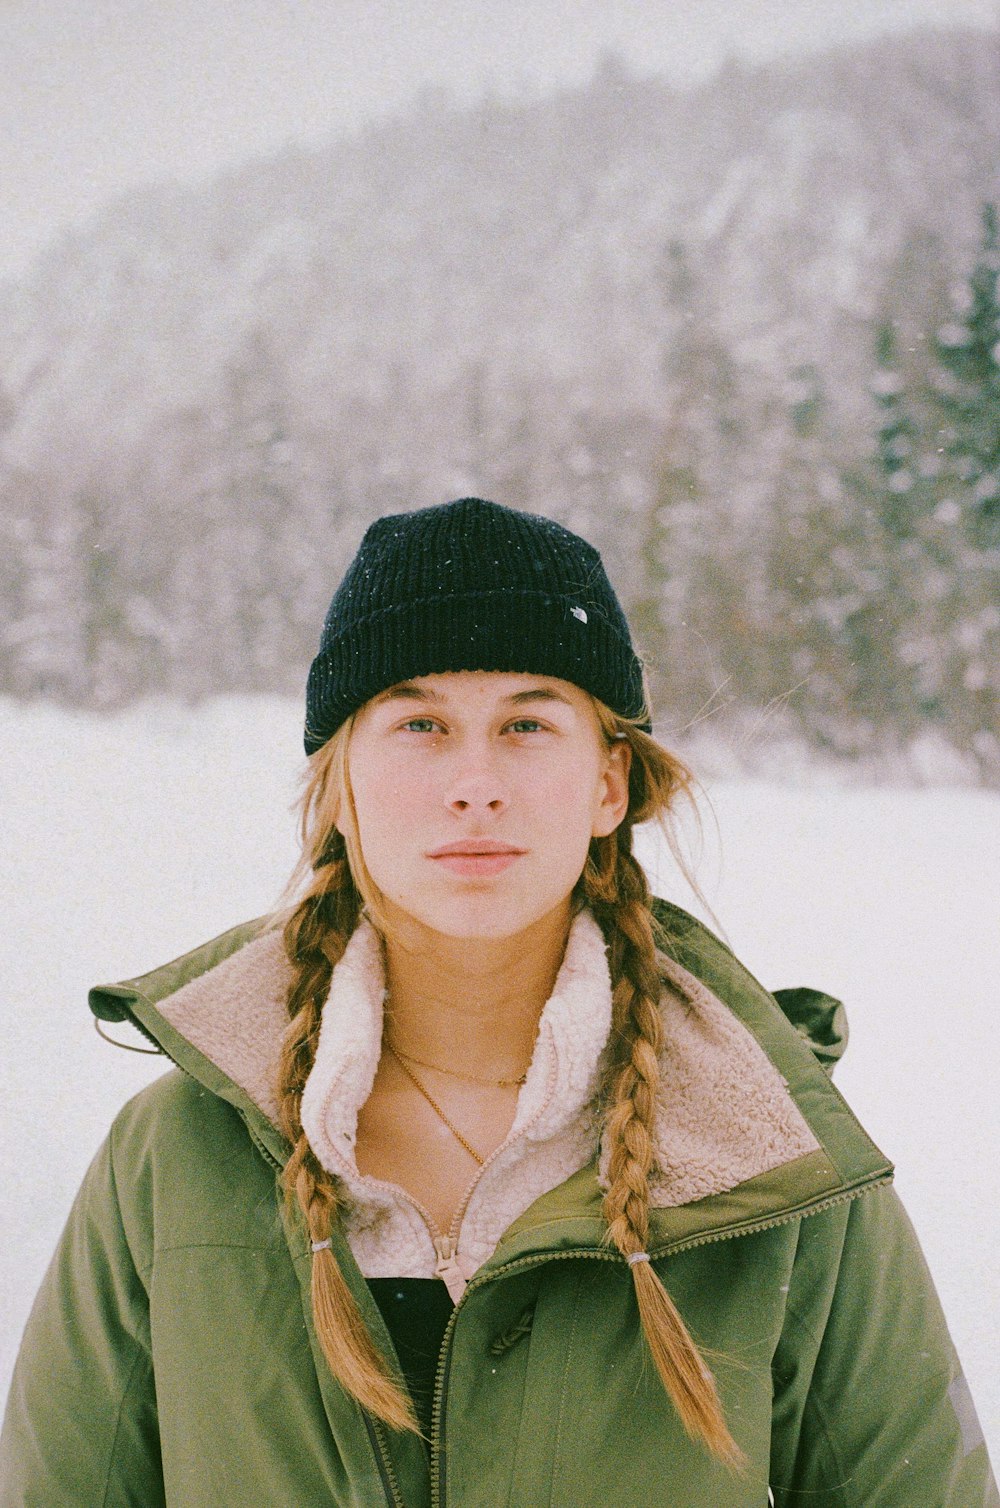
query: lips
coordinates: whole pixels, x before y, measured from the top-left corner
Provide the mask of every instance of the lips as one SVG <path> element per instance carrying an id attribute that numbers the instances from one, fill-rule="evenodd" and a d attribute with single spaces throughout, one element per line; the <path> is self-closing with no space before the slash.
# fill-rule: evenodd
<path id="1" fill-rule="evenodd" d="M 457 876 L 470 880 L 484 880 L 501 873 L 515 863 L 526 851 L 498 840 L 469 838 L 442 845 L 427 856 Z"/>
<path id="2" fill-rule="evenodd" d="M 428 854 L 429 858 L 435 858 L 460 855 L 470 857 L 507 854 L 516 855 L 525 852 L 516 846 L 497 840 L 483 838 L 459 840 L 439 847 Z"/>

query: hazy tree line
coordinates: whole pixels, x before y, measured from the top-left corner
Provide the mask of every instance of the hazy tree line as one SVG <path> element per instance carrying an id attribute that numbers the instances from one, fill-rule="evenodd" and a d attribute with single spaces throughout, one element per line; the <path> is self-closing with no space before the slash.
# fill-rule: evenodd
<path id="1" fill-rule="evenodd" d="M 980 253 L 966 278 L 946 286 L 941 252 L 920 235 L 905 250 L 899 277 L 874 329 L 868 447 L 838 430 L 825 395 L 822 374 L 809 366 L 790 371 L 783 392 L 744 391 L 740 371 L 718 336 L 680 245 L 670 247 L 671 292 L 688 319 L 688 336 L 670 353 L 671 402 L 653 506 L 641 520 L 641 585 L 632 602 L 662 695 L 682 693 L 686 704 L 780 708 L 820 746 L 850 754 L 885 751 L 933 727 L 995 778 L 1000 774 L 1000 253 L 996 205 L 985 205 Z"/>
<path id="2" fill-rule="evenodd" d="M 216 188 L 205 202 L 132 201 L 93 240 L 55 252 L 33 290 L 6 305 L 0 355 L 0 693 L 112 709 L 148 692 L 194 698 L 227 691 L 300 692 L 328 599 L 366 524 L 376 515 L 474 491 L 561 518 L 600 545 L 639 634 L 661 723 L 672 731 L 705 714 L 735 725 L 755 717 L 833 753 L 890 755 L 931 729 L 988 779 L 1000 781 L 1000 344 L 997 211 L 992 192 L 970 203 L 969 184 L 994 182 L 997 102 L 980 42 L 956 41 L 895 56 L 864 48 L 798 75 L 729 70 L 696 101 L 608 65 L 585 91 L 518 110 L 489 104 L 470 114 L 433 101 L 337 155 L 293 158 Z M 938 137 L 906 134 L 929 100 L 942 101 Z M 860 136 L 839 106 L 851 97 L 870 131 Z M 826 115 L 801 108 L 826 89 Z M 913 201 L 889 213 L 886 188 Z M 861 209 L 844 196 L 869 179 Z M 681 164 L 667 193 L 661 163 Z"/>
<path id="3" fill-rule="evenodd" d="M 1000 326 L 997 209 L 987 205 L 980 253 L 966 280 L 946 286 L 923 237 L 906 249 L 906 288 L 924 267 L 923 302 L 901 316 L 889 300 L 873 335 L 868 447 L 837 430 L 816 369 L 798 367 L 771 393 L 744 375 L 713 326 L 710 302 L 679 242 L 664 253 L 663 291 L 681 332 L 665 357 L 667 406 L 660 424 L 639 411 L 569 413 L 557 395 L 496 393 L 483 369 L 471 368 L 455 384 L 456 442 L 446 464 L 456 490 L 464 476 L 489 478 L 494 495 L 522 507 L 569 493 L 573 506 L 560 514 L 604 547 L 648 661 L 655 703 L 678 723 L 702 713 L 779 708 L 778 726 L 799 728 L 818 746 L 848 754 L 885 751 L 933 726 L 994 777 L 1000 772 Z M 334 429 L 312 432 L 298 421 L 265 344 L 257 343 L 233 366 L 212 406 L 176 415 L 139 470 L 83 480 L 75 491 L 6 469 L 0 588 L 4 605 L 2 691 L 112 708 L 151 691 L 194 698 L 225 690 L 298 691 L 329 595 L 365 523 L 383 509 L 410 507 L 429 479 L 407 461 L 410 394 L 356 408 Z"/>

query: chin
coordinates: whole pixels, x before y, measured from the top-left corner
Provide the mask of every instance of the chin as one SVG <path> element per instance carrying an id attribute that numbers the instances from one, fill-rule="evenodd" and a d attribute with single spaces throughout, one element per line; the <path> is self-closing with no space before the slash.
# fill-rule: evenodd
<path id="1" fill-rule="evenodd" d="M 452 908 L 435 908 L 432 914 L 425 917 L 425 924 L 443 936 L 471 941 L 476 940 L 498 940 L 516 935 L 526 929 L 537 917 L 532 914 L 524 915 L 519 911 L 497 906 L 493 898 L 485 898 L 482 905 L 459 905 Z"/>
<path id="2" fill-rule="evenodd" d="M 415 920 L 423 926 L 445 937 L 470 941 L 496 941 L 518 935 L 539 921 L 559 904 L 559 899 L 547 902 L 537 900 L 532 904 L 498 894 L 495 888 L 484 888 L 445 898 L 435 898 L 430 904 L 424 895 L 420 903 L 410 906 L 397 902 Z"/>

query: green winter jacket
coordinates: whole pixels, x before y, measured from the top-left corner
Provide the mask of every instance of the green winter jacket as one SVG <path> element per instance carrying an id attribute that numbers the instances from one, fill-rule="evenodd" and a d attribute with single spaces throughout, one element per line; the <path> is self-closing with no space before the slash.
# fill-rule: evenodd
<path id="1" fill-rule="evenodd" d="M 835 1003 L 804 990 L 770 996 L 711 933 L 684 912 L 657 901 L 665 951 L 720 1000 L 740 1041 L 756 1039 L 811 1133 L 813 1149 L 713 1195 L 652 1210 L 650 1253 L 693 1334 L 710 1351 L 729 1425 L 750 1461 L 745 1476 L 732 1476 L 685 1436 L 645 1354 L 627 1265 L 603 1244 L 597 1165 L 589 1165 L 539 1199 L 510 1226 L 457 1305 L 440 1356 L 432 1441 L 392 1435 L 346 1397 L 328 1371 L 313 1330 L 309 1298 L 310 1256 L 301 1223 L 284 1219 L 277 1178 L 288 1149 L 270 1116 L 220 1065 L 209 1041 L 196 1046 L 168 1020 L 170 997 L 260 941 L 254 924 L 236 929 L 150 975 L 91 993 L 92 1010 L 103 1020 L 131 1020 L 178 1065 L 126 1104 L 89 1169 L 27 1325 L 0 1440 L 1 1508 L 380 1508 L 609 1508 L 765 1508 L 766 1504 L 853 1508 L 982 1508 L 1000 1503 L 971 1401 L 915 1237 L 890 1185 L 891 1166 L 863 1132 L 823 1069 L 837 1056 L 841 1022 Z M 390 1339 L 343 1235 L 336 1231 L 334 1250 L 373 1334 L 395 1365 Z M 247 985 L 247 1033 L 262 1020 Z"/>

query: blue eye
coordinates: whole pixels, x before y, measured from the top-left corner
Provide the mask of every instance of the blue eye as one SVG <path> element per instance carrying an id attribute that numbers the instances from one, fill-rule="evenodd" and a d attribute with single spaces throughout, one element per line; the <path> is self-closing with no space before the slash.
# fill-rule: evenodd
<path id="1" fill-rule="evenodd" d="M 401 727 L 401 731 L 422 735 L 441 730 L 441 726 L 436 719 L 428 717 L 416 717 L 406 721 Z M 542 724 L 536 719 L 528 718 L 514 720 L 506 726 L 506 731 L 526 736 L 543 730 Z"/>

